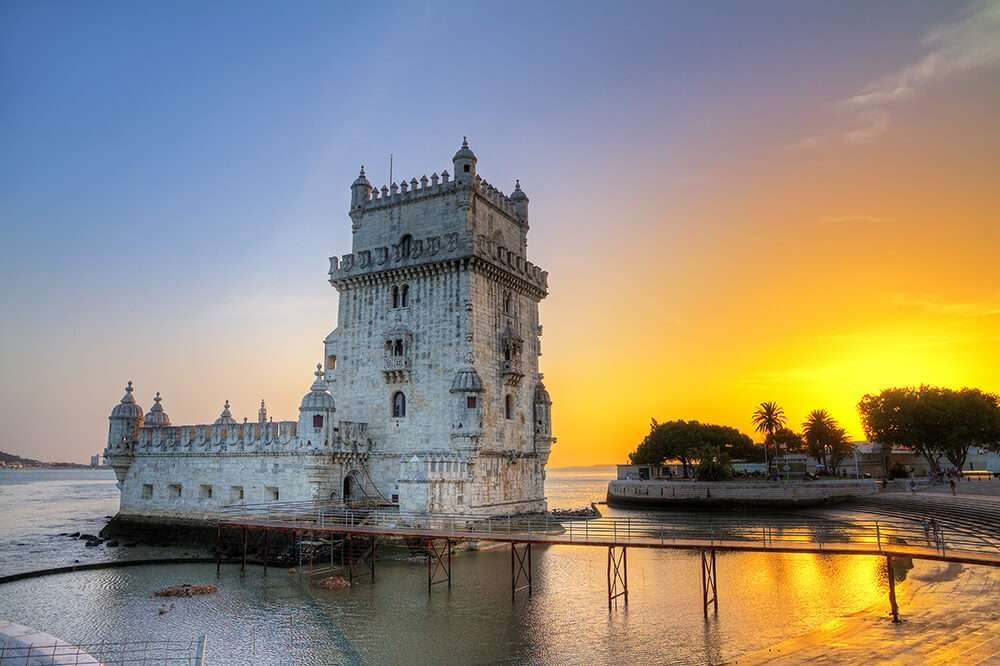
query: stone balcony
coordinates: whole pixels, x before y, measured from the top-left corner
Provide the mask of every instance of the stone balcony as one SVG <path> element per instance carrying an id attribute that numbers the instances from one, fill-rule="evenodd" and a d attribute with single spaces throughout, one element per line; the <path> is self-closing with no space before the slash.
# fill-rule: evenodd
<path id="1" fill-rule="evenodd" d="M 505 360 L 501 361 L 501 373 L 505 382 L 510 385 L 515 386 L 519 384 L 524 375 L 520 361 L 514 359 L 510 360 Z"/>
<path id="2" fill-rule="evenodd" d="M 384 356 L 383 372 L 386 383 L 404 382 L 408 381 L 411 368 L 411 360 L 409 356 L 405 355 L 401 356 Z"/>

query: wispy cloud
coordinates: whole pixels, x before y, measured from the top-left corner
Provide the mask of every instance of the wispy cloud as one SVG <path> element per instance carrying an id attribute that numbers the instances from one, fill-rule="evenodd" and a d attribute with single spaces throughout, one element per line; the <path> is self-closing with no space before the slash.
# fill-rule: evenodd
<path id="1" fill-rule="evenodd" d="M 889 107 L 914 97 L 924 88 L 953 76 L 1000 66 L 1000 0 L 979 0 L 968 7 L 959 20 L 932 28 L 921 41 L 925 51 L 919 59 L 877 79 L 854 94 L 839 101 L 836 107 L 849 117 L 851 127 L 835 137 L 851 145 L 869 144 L 886 132 L 891 123 Z M 793 149 L 806 150 L 819 147 L 830 141 L 831 137 L 820 135 L 807 137 L 788 146 Z"/>
<path id="2" fill-rule="evenodd" d="M 930 299 L 925 297 L 920 297 L 904 293 L 899 293 L 892 296 L 890 300 L 894 305 L 914 309 L 918 309 L 931 314 L 955 317 L 970 317 L 975 318 L 1000 316 L 1000 303 L 978 302 L 956 302 Z"/>

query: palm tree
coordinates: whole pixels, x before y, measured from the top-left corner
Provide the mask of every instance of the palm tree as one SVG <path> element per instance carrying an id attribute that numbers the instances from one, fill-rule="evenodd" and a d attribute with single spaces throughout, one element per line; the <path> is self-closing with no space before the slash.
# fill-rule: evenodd
<path id="1" fill-rule="evenodd" d="M 767 443 L 772 438 L 775 432 L 784 426 L 787 420 L 782 408 L 773 402 L 762 402 L 751 418 L 756 432 L 766 434 L 765 445 L 765 455 L 766 457 Z"/>
<path id="2" fill-rule="evenodd" d="M 827 411 L 822 409 L 818 409 L 810 412 L 807 418 L 802 424 L 803 432 L 808 448 L 809 454 L 827 467 L 827 448 L 837 427 L 837 423 Z"/>

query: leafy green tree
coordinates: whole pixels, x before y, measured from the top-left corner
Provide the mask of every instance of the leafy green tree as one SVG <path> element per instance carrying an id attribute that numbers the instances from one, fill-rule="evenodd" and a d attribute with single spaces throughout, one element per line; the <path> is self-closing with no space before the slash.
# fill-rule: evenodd
<path id="1" fill-rule="evenodd" d="M 781 427 L 769 436 L 768 440 L 775 450 L 783 450 L 787 453 L 801 453 L 806 449 L 801 435 L 785 427 Z"/>
<path id="2" fill-rule="evenodd" d="M 1000 399 L 997 395 L 970 388 L 964 388 L 958 391 L 925 385 L 918 388 L 889 388 L 876 395 L 866 394 L 858 404 L 865 432 L 870 440 L 895 446 L 907 446 L 925 458 L 933 471 L 938 471 L 943 458 L 960 470 L 964 467 L 969 447 L 973 445 L 1000 451 Z"/>
<path id="3" fill-rule="evenodd" d="M 731 479 L 733 475 L 732 466 L 728 455 L 715 446 L 708 445 L 699 450 L 698 454 L 699 462 L 695 471 L 696 479 L 700 481 L 722 481 Z"/>
<path id="4" fill-rule="evenodd" d="M 827 455 L 827 447 L 833 430 L 837 427 L 836 422 L 826 410 L 819 409 L 811 411 L 802 425 L 807 453 L 829 470 L 829 463 Z"/>
<path id="5" fill-rule="evenodd" d="M 629 456 L 632 464 L 662 464 L 670 459 L 681 462 L 684 478 L 688 478 L 691 466 L 704 450 L 713 449 L 726 456 L 727 464 L 731 452 L 738 452 L 754 451 L 753 442 L 748 436 L 731 427 L 690 421 L 678 420 L 660 423 L 653 419 L 651 423 L 650 432 Z"/>

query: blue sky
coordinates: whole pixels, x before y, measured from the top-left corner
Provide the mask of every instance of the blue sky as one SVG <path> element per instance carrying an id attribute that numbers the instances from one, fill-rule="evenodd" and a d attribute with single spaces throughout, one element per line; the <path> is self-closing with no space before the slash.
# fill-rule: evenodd
<path id="1" fill-rule="evenodd" d="M 947 3 L 425 3 L 121 3 L 5 2 L 0 9 L 0 236 L 6 255 L 0 273 L 7 287 L 2 322 L 2 408 L 6 423 L 24 414 L 33 425 L 16 426 L 0 448 L 47 457 L 83 457 L 100 449 L 108 411 L 129 377 L 136 379 L 143 405 L 160 389 L 177 423 L 212 419 L 227 396 L 252 415 L 252 397 L 282 386 L 272 401 L 290 418 L 299 396 L 285 386 L 308 386 L 319 343 L 335 322 L 336 296 L 325 280 L 328 256 L 349 251 L 348 188 L 362 162 L 379 185 L 386 181 L 388 154 L 395 155 L 395 174 L 409 178 L 445 168 L 464 134 L 469 136 L 485 178 L 509 191 L 517 176 L 532 200 L 531 258 L 551 270 L 557 290 L 561 275 L 593 274 L 579 287 L 599 299 L 624 279 L 603 274 L 654 226 L 663 237 L 696 243 L 702 232 L 722 243 L 712 222 L 734 211 L 711 209 L 720 191 L 736 195 L 759 164 L 785 158 L 787 146 L 842 122 L 835 103 L 922 56 L 928 31 L 961 19 L 966 6 Z M 967 83 L 972 118 L 981 120 L 996 91 L 993 62 Z M 551 348 L 561 346 L 560 329 L 572 330 L 572 296 L 553 292 Z M 52 391 L 73 402 L 72 417 L 51 423 Z M 681 267 L 689 259 L 673 243 L 663 262 Z M 601 329 L 590 342 L 596 346 L 615 332 Z M 856 154 L 830 157 L 849 164 Z"/>

